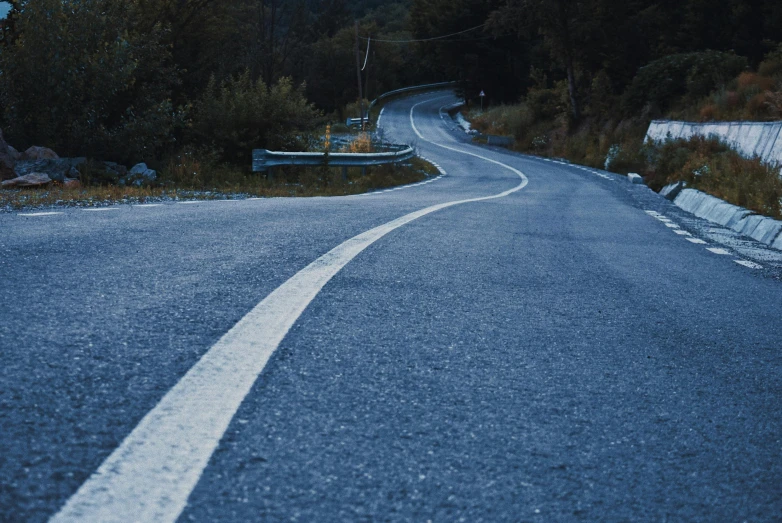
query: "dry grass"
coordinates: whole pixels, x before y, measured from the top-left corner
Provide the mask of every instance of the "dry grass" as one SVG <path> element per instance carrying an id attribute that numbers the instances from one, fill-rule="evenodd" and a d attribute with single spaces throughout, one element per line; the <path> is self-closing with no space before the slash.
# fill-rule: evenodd
<path id="1" fill-rule="evenodd" d="M 348 144 L 340 149 L 340 152 L 347 153 L 370 153 L 375 152 L 371 137 L 368 132 L 361 132 Z"/>
<path id="2" fill-rule="evenodd" d="M 782 196 L 782 181 L 779 169 L 763 164 L 759 158 L 747 159 L 717 140 L 696 137 L 690 140 L 675 140 L 669 141 L 660 146 L 650 146 L 647 156 L 652 160 L 641 170 L 651 188 L 658 189 L 666 184 L 684 180 L 691 187 L 764 215 L 779 219 L 782 215 L 780 200 Z"/>
<path id="3" fill-rule="evenodd" d="M 255 197 L 290 197 L 333 196 L 355 194 L 417 182 L 439 173 L 434 166 L 418 158 L 413 158 L 409 163 L 368 167 L 366 176 L 361 176 L 361 169 L 348 169 L 348 179 L 343 181 L 341 168 L 285 168 L 273 181 L 261 176 L 223 167 L 214 171 L 191 159 L 171 166 L 162 174 L 163 182 L 168 185 L 161 187 L 138 187 L 100 186 L 66 189 L 56 183 L 44 188 L 8 189 L 0 191 L 0 212 L 55 206 L 102 206 L 125 203 L 134 204 L 185 199 L 217 199 Z"/>

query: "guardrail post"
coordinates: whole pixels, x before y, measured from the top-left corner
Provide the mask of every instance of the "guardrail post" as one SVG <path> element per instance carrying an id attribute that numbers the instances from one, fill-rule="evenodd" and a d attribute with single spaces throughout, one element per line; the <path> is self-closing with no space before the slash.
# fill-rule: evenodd
<path id="1" fill-rule="evenodd" d="M 342 166 L 342 178 L 343 180 L 347 180 L 347 166 Z"/>
<path id="2" fill-rule="evenodd" d="M 364 177 L 366 176 L 366 166 L 362 166 L 361 169 L 361 176 Z"/>

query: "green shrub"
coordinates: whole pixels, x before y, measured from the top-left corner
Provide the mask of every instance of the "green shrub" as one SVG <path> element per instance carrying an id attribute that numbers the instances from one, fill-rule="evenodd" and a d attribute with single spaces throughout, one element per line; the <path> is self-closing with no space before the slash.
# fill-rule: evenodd
<path id="1" fill-rule="evenodd" d="M 758 71 L 759 74 L 764 76 L 771 77 L 782 75 L 782 43 L 773 50 L 769 52 L 759 66 Z"/>
<path id="2" fill-rule="evenodd" d="M 734 54 L 714 51 L 699 52 L 670 55 L 652 62 L 640 69 L 623 96 L 622 109 L 626 115 L 637 115 L 646 109 L 654 115 L 662 114 L 683 99 L 693 101 L 708 95 L 720 85 L 734 78 L 747 67 L 747 59 Z"/>
<path id="3" fill-rule="evenodd" d="M 511 135 L 518 139 L 522 139 L 529 132 L 534 120 L 529 107 L 526 103 L 516 105 L 502 105 L 490 108 L 482 113 L 471 117 L 471 123 L 474 128 L 486 134 L 499 135 Z"/>
<path id="4" fill-rule="evenodd" d="M 269 89 L 261 80 L 253 81 L 247 71 L 237 77 L 228 79 L 221 84 L 212 78 L 199 101 L 195 105 L 192 126 L 192 136 L 197 143 L 214 148 L 223 160 L 238 165 L 249 165 L 252 148 L 263 148 L 274 150 L 307 150 L 310 146 L 310 137 L 305 133 L 318 123 L 319 113 L 304 97 L 304 85 L 296 89 L 289 78 L 283 78 Z"/>

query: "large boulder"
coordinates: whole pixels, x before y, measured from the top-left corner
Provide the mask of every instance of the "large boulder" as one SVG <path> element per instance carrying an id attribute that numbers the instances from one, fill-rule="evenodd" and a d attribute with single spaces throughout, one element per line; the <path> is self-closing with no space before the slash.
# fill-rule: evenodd
<path id="1" fill-rule="evenodd" d="M 26 187 L 44 186 L 52 182 L 52 179 L 47 175 L 43 173 L 31 173 L 27 175 L 4 181 L 0 184 L 3 188 Z"/>
<path id="2" fill-rule="evenodd" d="M 85 158 L 66 158 L 62 159 L 21 160 L 17 162 L 14 169 L 17 176 L 23 176 L 34 172 L 47 174 L 53 181 L 63 182 L 65 178 L 79 178 L 79 173 L 78 166 L 86 162 Z"/>
<path id="3" fill-rule="evenodd" d="M 7 150 L 9 155 L 14 161 L 18 161 L 22 159 L 22 153 L 19 152 L 13 147 L 9 144 L 7 144 Z"/>
<path id="4" fill-rule="evenodd" d="M 155 170 L 149 169 L 145 163 L 139 163 L 130 169 L 127 176 L 126 183 L 136 186 L 149 185 L 155 182 L 157 178 L 157 174 Z"/>
<path id="5" fill-rule="evenodd" d="M 659 194 L 665 198 L 671 201 L 675 200 L 675 199 L 684 188 L 686 188 L 686 184 L 683 180 L 672 184 L 667 185 L 660 190 Z"/>
<path id="6" fill-rule="evenodd" d="M 23 155 L 24 159 L 29 160 L 59 159 L 59 156 L 52 150 L 44 147 L 36 146 L 32 146 L 25 151 Z"/>

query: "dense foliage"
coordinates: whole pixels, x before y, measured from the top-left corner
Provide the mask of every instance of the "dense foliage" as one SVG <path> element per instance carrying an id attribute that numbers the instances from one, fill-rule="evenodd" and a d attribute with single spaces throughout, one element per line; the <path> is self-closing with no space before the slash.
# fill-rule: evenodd
<path id="1" fill-rule="evenodd" d="M 16 146 L 47 145 L 70 155 L 87 155 L 103 159 L 160 161 L 186 150 L 204 150 L 246 166 L 250 147 L 298 148 L 321 113 L 330 121 L 341 121 L 358 98 L 356 71 L 356 25 L 365 99 L 370 99 L 387 90 L 418 83 L 457 79 L 468 99 L 476 103 L 479 90 L 486 92 L 486 104 L 520 103 L 502 112 L 509 118 L 508 131 L 532 146 L 552 152 L 558 140 L 586 128 L 602 130 L 578 147 L 598 158 L 625 134 L 622 121 L 633 120 L 638 127 L 650 118 L 668 115 L 702 119 L 724 117 L 772 118 L 781 107 L 782 51 L 775 51 L 782 38 L 782 2 L 767 0 L 395 0 L 15 0 L 0 40 L 0 126 Z"/>

